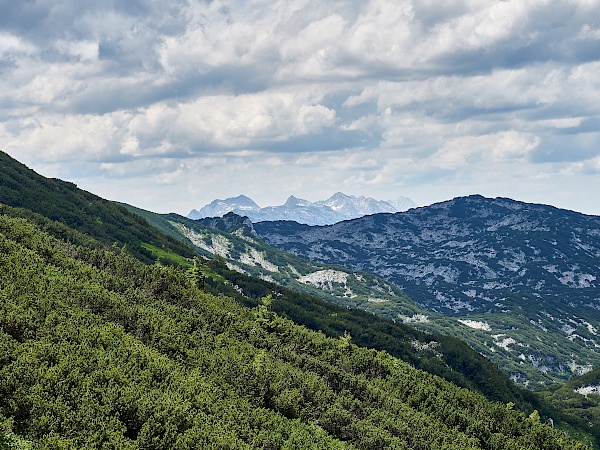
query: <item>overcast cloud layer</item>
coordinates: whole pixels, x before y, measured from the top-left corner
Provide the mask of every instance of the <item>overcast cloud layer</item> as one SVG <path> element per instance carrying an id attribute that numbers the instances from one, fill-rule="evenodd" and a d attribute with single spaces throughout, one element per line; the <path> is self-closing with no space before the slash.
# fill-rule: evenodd
<path id="1" fill-rule="evenodd" d="M 184 214 L 217 198 L 246 194 L 263 206 L 280 204 L 291 194 L 311 200 L 325 199 L 335 192 L 389 199 L 404 195 L 423 205 L 473 193 L 555 205 L 591 214 L 600 212 L 600 0 L 487 0 L 235 1 L 174 1 L 0 0 L 0 148 L 44 175 L 69 180 L 102 196 L 159 212 L 175 211 Z"/>

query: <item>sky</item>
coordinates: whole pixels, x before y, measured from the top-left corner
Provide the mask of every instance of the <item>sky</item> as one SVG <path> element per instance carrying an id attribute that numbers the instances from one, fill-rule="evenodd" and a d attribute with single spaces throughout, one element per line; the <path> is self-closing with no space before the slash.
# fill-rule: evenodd
<path id="1" fill-rule="evenodd" d="M 282 204 L 291 195 L 313 201 L 325 199 L 336 192 L 385 200 L 406 196 L 422 206 L 464 195 L 477 194 L 546 204 L 600 216 L 600 0 L 354 0 L 248 0 L 244 1 L 152 0 L 0 0 L 0 149 L 45 176 L 71 181 L 95 194 L 157 212 L 186 214 L 216 199 L 246 194 L 263 207 Z"/>

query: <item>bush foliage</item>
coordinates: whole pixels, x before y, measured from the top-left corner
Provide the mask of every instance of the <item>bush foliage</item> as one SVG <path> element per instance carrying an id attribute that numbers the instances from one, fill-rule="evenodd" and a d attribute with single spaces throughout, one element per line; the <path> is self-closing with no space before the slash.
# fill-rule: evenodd
<path id="1" fill-rule="evenodd" d="M 124 251 L 111 251 L 81 246 L 52 237 L 27 220 L 2 215 L 0 223 L 0 419 L 12 421 L 10 434 L 36 448 L 303 448 L 524 449 L 574 449 L 583 447 L 540 421 L 537 411 L 528 416 L 506 404 L 488 402 L 483 396 L 416 369 L 386 352 L 355 346 L 349 333 L 335 339 L 298 325 L 274 312 L 275 297 L 251 309 L 226 296 L 209 294 L 182 268 L 143 264 Z"/>

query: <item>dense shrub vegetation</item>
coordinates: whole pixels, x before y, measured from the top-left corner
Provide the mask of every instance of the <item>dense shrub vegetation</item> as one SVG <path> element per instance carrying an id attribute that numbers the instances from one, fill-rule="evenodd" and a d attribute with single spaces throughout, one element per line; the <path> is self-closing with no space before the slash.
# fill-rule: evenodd
<path id="1" fill-rule="evenodd" d="M 505 404 L 488 402 L 481 395 L 455 386 L 435 376 L 417 370 L 385 352 L 356 347 L 348 334 L 334 339 L 295 324 L 274 312 L 268 296 L 257 308 L 244 307 L 228 297 L 211 295 L 200 289 L 191 271 L 157 265 L 145 265 L 122 251 L 112 252 L 65 243 L 43 232 L 25 219 L 0 217 L 0 422 L 12 421 L 11 432 L 41 448 L 420 448 L 561 449 L 581 446 L 540 421 L 536 411 L 528 417 Z"/>
<path id="2" fill-rule="evenodd" d="M 77 188 L 75 184 L 56 179 L 45 178 L 0 151 L 0 203 L 24 210 L 29 210 L 30 220 L 40 220 L 45 222 L 48 218 L 63 224 L 72 229 L 93 237 L 100 242 L 109 246 L 114 244 L 127 245 L 128 251 L 141 260 L 147 262 L 153 262 L 158 258 L 148 247 L 144 248 L 145 243 L 160 249 L 191 257 L 194 253 L 189 247 L 174 239 L 166 236 L 153 227 L 137 214 L 131 213 L 119 205 Z M 170 263 L 168 258 L 162 262 Z"/>
<path id="3" fill-rule="evenodd" d="M 597 407 L 572 390 L 558 386 L 543 399 L 517 388 L 490 363 L 457 339 L 428 335 L 357 310 L 337 306 L 228 269 L 222 261 L 193 260 L 194 249 L 150 226 L 143 218 L 60 180 L 47 180 L 0 152 L 0 450 L 39 448 L 408 448 L 560 449 L 582 447 L 544 423 L 549 417 L 578 437 L 591 440 Z M 573 414 L 574 418 L 545 405 L 552 403 Z"/>
<path id="4" fill-rule="evenodd" d="M 272 307 L 277 313 L 311 329 L 321 331 L 332 337 L 340 337 L 346 332 L 351 334 L 353 342 L 358 345 L 386 351 L 418 368 L 442 377 L 460 386 L 479 391 L 490 400 L 515 403 L 519 408 L 528 412 L 538 409 L 546 415 L 558 415 L 557 411 L 547 409 L 537 398 L 534 393 L 519 388 L 491 362 L 467 346 L 464 342 L 450 336 L 434 336 L 421 332 L 409 326 L 379 317 L 359 309 L 352 309 L 332 304 L 303 293 L 299 293 L 267 281 L 259 279 L 228 269 L 224 263 L 217 259 L 203 263 L 213 273 L 221 274 L 229 283 L 207 283 L 206 289 L 216 294 L 221 293 L 236 299 L 245 306 L 254 307 L 260 303 L 260 299 L 271 294 L 277 298 Z"/>

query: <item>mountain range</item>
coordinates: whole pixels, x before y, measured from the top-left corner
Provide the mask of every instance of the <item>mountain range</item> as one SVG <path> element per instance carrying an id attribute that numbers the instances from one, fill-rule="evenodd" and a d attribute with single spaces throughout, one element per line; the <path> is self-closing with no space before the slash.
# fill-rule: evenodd
<path id="1" fill-rule="evenodd" d="M 528 366 L 537 369 L 539 375 L 565 379 L 592 369 L 600 364 L 600 217 L 581 214 L 544 205 L 529 204 L 504 198 L 488 198 L 475 195 L 395 214 L 380 214 L 322 227 L 311 227 L 293 222 L 263 222 L 254 224 L 255 232 L 270 245 L 317 262 L 342 265 L 348 268 L 376 274 L 399 287 L 413 300 L 430 314 L 430 318 L 419 320 L 419 327 L 433 331 L 443 329 L 464 339 L 480 352 L 498 362 L 514 380 L 527 384 L 533 381 Z M 446 319 L 437 322 L 433 314 L 442 314 Z"/>
<path id="2" fill-rule="evenodd" d="M 577 307 L 574 299 L 579 297 L 580 305 L 591 304 L 598 295 L 593 267 L 598 265 L 596 253 L 578 253 L 578 246 L 570 246 L 562 235 L 571 232 L 570 225 L 578 229 L 589 228 L 597 218 L 541 205 L 530 205 L 506 199 L 490 199 L 479 196 L 471 196 L 397 214 L 379 214 L 321 227 L 286 221 L 253 223 L 248 219 L 229 212 L 222 218 L 207 218 L 194 221 L 171 215 L 162 222 L 149 215 L 144 216 L 152 223 L 180 234 L 191 242 L 205 255 L 222 257 L 231 268 L 347 307 L 358 308 L 436 334 L 457 336 L 493 361 L 517 383 L 537 389 L 584 373 L 600 364 L 597 309 L 589 306 Z M 570 260 L 590 269 L 569 274 Z M 518 271 L 510 264 L 511 258 L 524 261 Z M 559 252 L 552 255 L 554 239 L 562 241 Z M 523 281 L 524 269 L 528 267 L 529 281 Z M 594 244 L 577 237 L 591 250 Z M 546 234 L 536 234 L 536 228 L 547 229 Z M 542 267 L 557 271 L 553 275 Z M 569 283 L 570 275 L 578 283 Z M 288 253 L 277 252 L 275 246 Z M 525 261 L 530 252 L 532 261 Z"/>
<path id="3" fill-rule="evenodd" d="M 191 219 L 199 219 L 209 217 L 221 217 L 229 212 L 233 212 L 239 215 L 248 217 L 252 222 L 286 220 L 290 220 L 309 225 L 322 225 L 333 224 L 341 221 L 378 213 L 404 211 L 417 206 L 412 200 L 406 197 L 400 197 L 395 200 L 382 201 L 362 196 L 358 197 L 346 195 L 339 192 L 326 200 L 314 202 L 290 196 L 283 205 L 277 206 L 260 207 L 249 197 L 242 195 L 223 200 L 219 199 L 213 201 L 199 210 L 192 210 L 187 217 Z"/>
<path id="4" fill-rule="evenodd" d="M 390 282 L 367 272 L 310 261 L 273 248 L 260 239 L 250 220 L 233 214 L 197 222 L 175 214 L 158 214 L 105 200 L 61 180 L 44 178 L 0 152 L 0 405 L 0 448 L 186 448 L 216 445 L 222 448 L 406 448 L 539 449 L 584 448 L 565 437 L 566 432 L 591 445 L 600 434 L 598 394 L 600 371 L 592 371 L 570 383 L 556 385 L 541 394 L 519 389 L 498 367 L 454 337 L 424 333 L 411 327 L 428 321 L 442 326 L 447 317 L 421 308 Z M 413 319 L 411 326 L 373 315 Z M 303 293 L 280 286 L 294 283 Z M 543 424 L 551 419 L 559 431 Z M 351 306 L 370 309 L 370 315 Z M 341 306 L 321 301 L 311 293 Z"/>
<path id="5" fill-rule="evenodd" d="M 473 196 L 394 214 L 378 214 L 323 227 L 311 227 L 292 222 L 264 222 L 255 224 L 232 213 L 221 219 L 191 220 L 175 214 L 159 215 L 130 207 L 131 214 L 119 213 L 117 205 L 80 190 L 71 183 L 42 177 L 0 153 L 3 172 L 0 195 L 4 204 L 28 208 L 89 233 L 107 245 L 118 242 L 143 261 L 159 260 L 170 265 L 182 254 L 189 258 L 195 252 L 210 258 L 222 258 L 231 269 L 294 289 L 346 307 L 359 308 L 431 333 L 456 336 L 490 359 L 520 384 L 534 388 L 569 379 L 600 365 L 598 347 L 598 273 L 597 218 L 541 205 L 531 205 L 507 199 L 489 199 Z M 143 226 L 140 216 L 152 223 L 154 227 Z M 65 238 L 72 239 L 66 230 Z"/>

